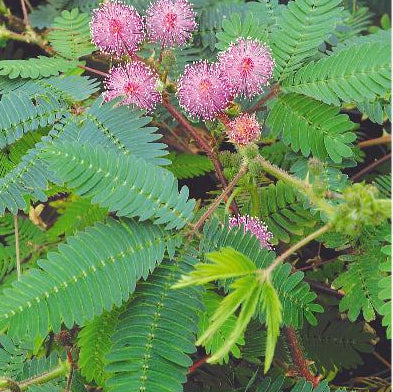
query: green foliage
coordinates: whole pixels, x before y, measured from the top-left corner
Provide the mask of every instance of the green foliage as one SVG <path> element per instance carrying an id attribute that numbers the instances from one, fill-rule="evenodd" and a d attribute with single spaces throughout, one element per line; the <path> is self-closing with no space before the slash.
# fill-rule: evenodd
<path id="1" fill-rule="evenodd" d="M 356 135 L 352 132 L 354 125 L 347 116 L 339 113 L 339 109 L 334 107 L 323 104 L 308 97 L 295 94 L 280 94 L 273 104 L 265 124 L 270 128 L 272 137 L 276 137 L 280 134 L 285 145 L 290 145 L 294 153 L 299 151 L 307 158 L 310 154 L 324 161 L 328 156 L 335 162 L 340 163 L 343 158 L 349 158 L 353 156 L 352 147 L 352 142 L 356 139 Z"/>
<path id="2" fill-rule="evenodd" d="M 391 237 L 390 233 L 385 237 L 385 241 L 389 243 L 381 248 L 382 257 L 386 256 L 380 265 L 380 269 L 382 277 L 378 285 L 380 290 L 379 297 L 385 303 L 379 308 L 379 313 L 383 316 L 382 325 L 388 328 L 386 332 L 388 339 L 391 339 L 392 333 L 392 296 L 391 289 L 392 285 L 391 270 L 391 257 L 392 253 L 391 248 Z"/>
<path id="3" fill-rule="evenodd" d="M 233 314 L 225 320 L 225 321 L 204 345 L 207 355 L 215 354 L 230 336 L 230 333 L 234 328 L 238 318 Z M 205 310 L 199 317 L 198 330 L 198 337 L 202 336 L 209 326 L 209 322 L 215 311 L 218 307 L 220 302 L 222 299 L 220 295 L 211 290 L 206 290 L 203 296 L 203 303 Z M 241 334 L 238 339 L 231 348 L 230 353 L 236 358 L 240 358 L 241 356 L 240 346 L 244 344 L 244 338 Z M 217 363 L 228 363 L 230 355 L 226 354 Z"/>
<path id="4" fill-rule="evenodd" d="M 167 229 L 183 227 L 191 217 L 195 201 L 188 200 L 188 189 L 184 186 L 179 193 L 177 181 L 169 171 L 152 165 L 132 155 L 120 157 L 112 150 L 107 151 L 101 147 L 87 144 L 67 143 L 59 143 L 46 151 L 44 156 L 49 164 L 50 169 L 80 195 L 92 197 L 92 202 L 107 208 L 111 211 L 116 211 L 118 216 L 134 217 L 139 216 L 141 221 L 154 217 L 157 224 L 166 224 Z"/>
<path id="5" fill-rule="evenodd" d="M 341 101 L 346 102 L 362 102 L 366 99 L 373 100 L 379 97 L 384 97 L 390 89 L 390 45 L 386 42 L 368 42 L 360 44 L 347 46 L 341 50 L 334 52 L 328 57 L 315 62 L 311 62 L 296 73 L 287 78 L 283 83 L 286 92 L 295 92 L 309 96 L 328 104 L 339 106 Z"/>
<path id="6" fill-rule="evenodd" d="M 80 348 L 78 363 L 86 380 L 90 382 L 94 379 L 99 385 L 103 385 L 107 376 L 105 369 L 106 363 L 105 358 L 111 347 L 111 337 L 115 329 L 118 319 L 120 313 L 118 309 L 114 309 L 109 312 L 105 312 L 101 315 L 96 317 L 90 322 L 85 325 L 78 335 L 78 345 Z"/>
<path id="7" fill-rule="evenodd" d="M 131 301 L 125 311 L 121 316 L 112 336 L 112 347 L 107 357 L 108 365 L 106 369 L 110 377 L 106 383 L 106 390 L 119 392 L 126 391 L 178 391 L 182 390 L 181 384 L 185 382 L 188 370 L 192 363 L 188 355 L 195 351 L 194 338 L 198 321 L 198 315 L 201 310 L 201 290 L 197 288 L 189 288 L 172 290 L 171 286 L 178 280 L 181 274 L 187 273 L 195 262 L 195 258 L 189 255 L 177 256 L 171 261 L 163 263 L 147 281 L 139 284 Z"/>
<path id="8" fill-rule="evenodd" d="M 54 19 L 51 32 L 49 33 L 48 38 L 54 50 L 61 56 L 67 59 L 76 60 L 83 56 L 87 55 L 93 52 L 95 48 L 91 42 L 89 22 L 90 18 L 88 14 L 79 13 L 78 9 L 76 8 L 70 11 L 65 10 L 61 12 L 61 16 Z"/>
<path id="9" fill-rule="evenodd" d="M 333 32 L 343 9 L 339 6 L 342 0 L 298 0 L 289 2 L 288 6 L 284 9 L 277 21 L 278 27 L 273 30 L 270 39 L 270 43 L 275 61 L 276 61 L 275 78 L 281 80 L 289 75 L 294 71 L 298 69 L 305 60 L 316 55 L 319 47 L 328 37 Z"/>
<path id="10" fill-rule="evenodd" d="M 177 238 L 167 238 L 158 226 L 149 224 L 135 223 L 129 220 L 121 222 L 111 220 L 106 224 L 98 224 L 73 237 L 69 237 L 66 245 L 60 245 L 57 253 L 49 253 L 46 260 L 38 260 L 38 269 L 32 269 L 19 280 L 13 283 L 13 287 L 4 291 L 0 298 L 0 329 L 8 326 L 10 335 L 22 337 L 26 334 L 32 338 L 38 335 L 45 336 L 49 330 L 59 331 L 62 322 L 70 329 L 75 323 L 82 325 L 104 311 L 109 311 L 113 305 L 120 306 L 134 290 L 137 280 L 148 275 L 163 258 L 167 246 L 172 254 Z"/>
<path id="11" fill-rule="evenodd" d="M 3 376 L 13 379 L 19 379 L 23 371 L 23 367 L 28 355 L 28 353 L 31 347 L 27 342 L 22 342 L 11 338 L 6 335 L 2 335 L 0 338 L 0 368 Z"/>
<path id="12" fill-rule="evenodd" d="M 314 302 L 316 294 L 311 291 L 308 284 L 303 281 L 303 273 L 299 272 L 291 273 L 291 265 L 286 263 L 277 267 L 273 272 L 272 283 L 278 294 L 282 306 L 283 324 L 287 326 L 293 326 L 296 328 L 302 328 L 305 318 L 310 324 L 315 325 L 317 321 L 314 315 L 315 312 L 323 312 L 322 307 Z M 241 228 L 235 228 L 229 229 L 227 225 L 222 226 L 218 220 L 214 219 L 204 225 L 204 235 L 201 241 L 200 251 L 206 253 L 214 251 L 224 247 L 231 247 L 240 252 L 255 262 L 258 269 L 266 269 L 273 261 L 275 257 L 274 253 L 260 248 L 259 241 Z"/>
<path id="13" fill-rule="evenodd" d="M 363 364 L 361 353 L 371 353 L 374 349 L 373 339 L 375 339 L 375 333 L 371 332 L 371 329 L 368 330 L 364 322 L 358 322 L 354 323 L 340 319 L 335 311 L 331 311 L 318 316 L 318 325 L 314 327 L 307 326 L 303 329 L 301 334 L 303 346 L 310 359 L 314 360 L 318 371 L 327 374 L 334 371 L 344 369 L 353 369 Z"/>
<path id="14" fill-rule="evenodd" d="M 104 220 L 108 213 L 107 209 L 99 207 L 98 205 L 94 204 L 88 199 L 71 196 L 68 199 L 49 203 L 53 207 L 57 207 L 57 212 L 62 214 L 48 232 L 49 236 L 54 239 L 62 235 L 74 235 L 77 231 L 82 230 L 95 223 Z"/>
<path id="15" fill-rule="evenodd" d="M 203 175 L 213 170 L 213 166 L 210 160 L 206 156 L 186 154 L 187 153 L 179 154 L 171 153 L 168 157 L 171 161 L 171 165 L 167 168 L 179 179 L 187 179 Z"/>
<path id="16" fill-rule="evenodd" d="M 267 225 L 269 229 L 274 235 L 273 243 L 277 243 L 279 240 L 288 243 L 294 236 L 298 236 L 304 233 L 306 228 L 315 226 L 316 219 L 313 215 L 302 207 L 299 196 L 295 190 L 290 186 L 282 181 L 279 181 L 275 184 L 270 184 L 269 186 L 260 188 L 259 193 L 259 205 L 260 207 L 258 215 Z"/>
<path id="17" fill-rule="evenodd" d="M 299 380 L 290 390 L 290 392 L 330 392 L 330 389 L 328 385 L 326 380 L 321 381 L 315 389 L 312 384 L 304 379 Z M 255 392 L 284 392 L 284 380 L 285 380 L 283 376 L 280 376 L 273 380 L 269 377 L 264 379 Z M 337 389 L 336 392 L 346 392 L 342 389 Z"/>
<path id="18" fill-rule="evenodd" d="M 11 92 L 3 96 L 0 102 L 0 148 L 12 143 L 20 138 L 26 133 L 45 127 L 54 123 L 60 118 L 67 115 L 65 106 L 53 96 L 49 95 L 45 98 L 37 99 L 35 104 L 29 97 Z"/>
<path id="19" fill-rule="evenodd" d="M 57 57 L 51 57 L 39 56 L 36 58 L 32 58 L 25 60 L 4 60 L 0 61 L 0 75 L 7 75 L 10 79 L 19 78 L 17 77 L 23 78 L 36 79 L 42 77 L 47 77 L 57 75 L 60 73 L 72 70 L 77 66 L 77 62 L 70 61 Z"/>

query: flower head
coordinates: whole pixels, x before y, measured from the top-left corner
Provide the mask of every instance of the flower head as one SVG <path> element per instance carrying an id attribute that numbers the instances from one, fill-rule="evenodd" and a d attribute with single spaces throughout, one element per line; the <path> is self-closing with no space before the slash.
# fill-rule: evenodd
<path id="1" fill-rule="evenodd" d="M 233 216 L 229 218 L 229 227 L 231 228 L 243 226 L 244 232 L 245 234 L 248 230 L 252 234 L 259 240 L 261 248 L 266 248 L 272 250 L 273 248 L 270 242 L 273 237 L 273 235 L 268 229 L 266 225 L 256 217 L 251 217 L 248 215 L 242 215 L 238 217 Z"/>
<path id="2" fill-rule="evenodd" d="M 144 28 L 143 21 L 135 9 L 131 6 L 126 5 L 118 1 L 103 2 L 98 9 L 94 10 L 90 25 L 91 29 L 92 42 L 103 52 L 119 56 L 135 52 L 138 46 L 144 40 Z"/>
<path id="3" fill-rule="evenodd" d="M 124 96 L 124 99 L 120 102 L 125 105 L 129 105 L 132 104 L 142 109 L 148 110 L 152 110 L 161 99 L 161 95 L 157 90 L 157 84 L 159 80 L 157 74 L 147 65 L 140 61 L 137 61 L 112 68 L 106 82 L 105 102 L 120 96 Z"/>
<path id="4" fill-rule="evenodd" d="M 220 77 L 220 73 L 216 65 L 210 64 L 206 61 L 200 61 L 187 66 L 184 73 L 178 81 L 178 88 L 177 95 L 181 106 L 193 116 L 205 120 L 211 120 L 219 113 L 227 107 L 231 97 L 230 89 L 225 81 Z"/>
<path id="5" fill-rule="evenodd" d="M 147 9 L 146 24 L 149 37 L 153 42 L 160 42 L 163 47 L 183 46 L 191 37 L 192 33 L 197 26 L 195 19 L 196 16 L 190 3 L 186 0 L 158 0 Z"/>
<path id="6" fill-rule="evenodd" d="M 273 74 L 274 64 L 275 64 L 268 47 L 255 40 L 240 38 L 234 43 L 230 47 L 219 55 L 219 66 L 223 76 L 230 86 L 234 94 L 240 95 L 249 98 L 251 98 L 263 92 L 263 86 L 268 85 L 269 81 Z"/>
<path id="7" fill-rule="evenodd" d="M 230 140 L 234 143 L 243 146 L 247 145 L 255 140 L 259 137 L 261 130 L 260 124 L 258 122 L 255 113 L 251 115 L 247 113 L 242 113 L 228 124 L 228 135 Z"/>

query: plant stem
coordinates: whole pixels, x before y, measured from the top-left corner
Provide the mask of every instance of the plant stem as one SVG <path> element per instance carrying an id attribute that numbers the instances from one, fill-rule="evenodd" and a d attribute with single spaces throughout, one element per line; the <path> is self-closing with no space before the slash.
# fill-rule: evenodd
<path id="1" fill-rule="evenodd" d="M 29 19 L 28 16 L 26 7 L 25 0 L 20 0 L 23 16 L 24 23 L 27 28 L 30 27 Z"/>
<path id="2" fill-rule="evenodd" d="M 105 77 L 105 78 L 108 77 L 109 74 L 98 70 L 96 69 L 81 65 L 78 65 L 76 66 L 87 71 L 97 74 L 97 75 Z"/>
<path id="3" fill-rule="evenodd" d="M 222 166 L 212 148 L 203 137 L 199 135 L 198 131 L 194 128 L 180 112 L 169 102 L 168 97 L 164 94 L 162 104 L 165 108 L 172 116 L 176 121 L 188 131 L 198 144 L 211 160 L 215 169 L 216 174 L 218 179 L 221 184 L 223 189 L 227 188 L 228 184 L 223 174 Z M 232 203 L 232 207 L 236 215 L 240 214 L 235 203 Z"/>
<path id="4" fill-rule="evenodd" d="M 364 174 L 366 174 L 375 168 L 387 161 L 391 159 L 391 152 L 383 157 L 367 166 L 357 173 L 351 177 L 352 181 L 354 181 L 354 182 L 361 178 Z"/>
<path id="5" fill-rule="evenodd" d="M 257 111 L 269 100 L 273 98 L 279 93 L 280 89 L 279 85 L 273 85 L 271 88 L 270 92 L 259 100 L 254 106 L 247 111 L 247 113 L 252 113 Z"/>
<path id="6" fill-rule="evenodd" d="M 375 357 L 389 369 L 391 369 L 391 364 L 377 352 L 375 351 L 374 350 L 373 354 Z"/>
<path id="7" fill-rule="evenodd" d="M 197 222 L 194 227 L 192 232 L 191 232 L 189 237 L 192 237 L 199 229 L 205 221 L 214 211 L 225 197 L 229 196 L 229 195 L 238 182 L 243 176 L 247 172 L 248 168 L 246 165 L 243 165 L 237 174 L 224 190 L 219 197 L 217 197 L 213 203 L 205 213 L 201 217 Z"/>
<path id="8" fill-rule="evenodd" d="M 301 248 L 316 238 L 328 231 L 331 227 L 330 223 L 326 224 L 316 231 L 312 233 L 291 247 L 273 261 L 273 263 L 267 268 L 266 269 L 266 273 L 269 274 L 282 262 L 288 257 Z"/>
<path id="9" fill-rule="evenodd" d="M 360 148 L 364 148 L 377 145 L 384 144 L 390 144 L 391 142 L 391 136 L 392 135 L 388 134 L 380 137 L 364 141 L 358 143 L 358 147 Z"/>
<path id="10" fill-rule="evenodd" d="M 328 285 L 313 281 L 306 278 L 304 278 L 304 281 L 308 283 L 311 288 L 322 293 L 324 293 L 337 298 L 340 299 L 344 297 L 344 294 L 328 286 Z"/>
<path id="11" fill-rule="evenodd" d="M 21 271 L 20 254 L 19 235 L 18 218 L 18 214 L 14 215 L 14 226 L 15 244 L 16 264 L 17 272 L 17 276 L 18 280 L 20 279 L 21 275 Z"/>
<path id="12" fill-rule="evenodd" d="M 295 367 L 300 376 L 304 378 L 308 381 L 312 383 L 315 388 L 319 383 L 319 378 L 311 373 L 307 364 L 307 362 L 304 356 L 297 337 L 295 329 L 291 327 L 285 327 L 283 328 L 287 343 L 290 350 L 292 360 Z"/>
<path id="13" fill-rule="evenodd" d="M 200 367 L 204 364 L 206 363 L 209 358 L 209 356 L 205 356 L 200 360 L 195 362 L 189 369 L 188 374 L 192 374 L 196 369 Z"/>
<path id="14" fill-rule="evenodd" d="M 50 371 L 37 376 L 17 383 L 4 378 L 0 378 L 0 391 L 6 391 L 15 385 L 17 385 L 20 391 L 25 391 L 32 385 L 41 385 L 62 376 L 64 376 L 69 373 L 70 364 L 66 361 L 60 363 L 57 367 Z"/>

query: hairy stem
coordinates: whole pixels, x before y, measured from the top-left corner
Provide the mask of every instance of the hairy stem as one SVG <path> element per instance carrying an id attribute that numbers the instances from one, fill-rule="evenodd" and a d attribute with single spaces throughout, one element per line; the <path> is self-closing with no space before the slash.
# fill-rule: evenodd
<path id="1" fill-rule="evenodd" d="M 238 182 L 244 175 L 247 172 L 248 168 L 246 165 L 243 165 L 237 174 L 224 190 L 219 197 L 217 197 L 213 203 L 205 213 L 201 217 L 197 222 L 194 227 L 193 231 L 189 234 L 191 238 L 199 229 L 203 224 L 206 220 L 214 211 L 225 197 L 229 196 L 229 195 Z"/>
<path id="2" fill-rule="evenodd" d="M 392 135 L 388 134 L 380 137 L 364 141 L 358 143 L 358 147 L 360 148 L 364 148 L 377 145 L 386 144 L 390 144 L 391 142 L 391 136 Z"/>
<path id="3" fill-rule="evenodd" d="M 0 391 L 5 391 L 9 390 L 16 385 L 20 391 L 25 391 L 32 385 L 41 385 L 62 376 L 64 376 L 69 373 L 70 364 L 66 361 L 60 363 L 57 367 L 50 371 L 29 379 L 19 382 L 12 381 L 5 378 L 0 378 Z"/>
<path id="4" fill-rule="evenodd" d="M 168 97 L 164 95 L 162 104 L 172 117 L 183 127 L 188 131 L 198 144 L 200 148 L 204 151 L 211 160 L 215 169 L 216 175 L 224 190 L 228 185 L 223 173 L 222 167 L 217 156 L 214 152 L 212 148 L 208 143 L 197 131 L 177 109 L 169 102 Z M 231 203 L 236 215 L 239 215 L 238 209 L 235 203 Z"/>
<path id="5" fill-rule="evenodd" d="M 361 177 L 380 165 L 387 161 L 389 161 L 391 158 L 391 152 L 383 157 L 377 160 L 361 170 L 357 173 L 351 177 L 352 181 L 354 181 L 354 182 L 360 179 Z"/>
<path id="6" fill-rule="evenodd" d="M 295 329 L 291 327 L 284 327 L 283 329 L 288 346 L 290 350 L 292 360 L 296 370 L 300 376 L 304 378 L 315 386 L 317 386 L 319 382 L 319 378 L 311 373 L 308 366 L 297 337 Z"/>
<path id="7" fill-rule="evenodd" d="M 266 273 L 270 273 L 281 263 L 287 258 L 294 253 L 299 249 L 306 245 L 313 240 L 326 232 L 331 228 L 331 224 L 326 224 L 316 231 L 312 233 L 294 245 L 287 250 L 273 261 L 273 263 L 267 268 L 266 269 Z"/>
<path id="8" fill-rule="evenodd" d="M 16 262 L 17 274 L 18 280 L 20 279 L 21 275 L 21 271 L 20 252 L 19 235 L 18 218 L 18 214 L 14 215 L 14 228 L 15 242 L 15 246 Z"/>

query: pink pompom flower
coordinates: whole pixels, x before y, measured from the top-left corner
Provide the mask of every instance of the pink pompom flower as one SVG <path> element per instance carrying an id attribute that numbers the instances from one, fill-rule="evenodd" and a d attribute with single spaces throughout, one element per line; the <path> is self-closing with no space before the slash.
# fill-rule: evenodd
<path id="1" fill-rule="evenodd" d="M 231 44 L 227 50 L 219 54 L 219 65 L 222 75 L 230 86 L 234 94 L 248 98 L 252 98 L 256 95 L 263 93 L 263 87 L 269 84 L 269 81 L 273 75 L 273 71 L 275 63 L 272 57 L 269 49 L 266 45 L 262 44 L 256 40 L 239 38 L 235 43 Z"/>
<path id="2" fill-rule="evenodd" d="M 222 111 L 227 107 L 231 98 L 231 93 L 228 85 L 221 77 L 218 69 L 215 64 L 210 64 L 206 61 L 201 61 L 187 65 L 184 73 L 180 78 L 178 82 L 178 87 L 177 94 L 180 104 L 191 116 L 205 120 L 212 120 Z"/>
<path id="3" fill-rule="evenodd" d="M 260 136 L 261 131 L 261 127 L 256 118 L 255 114 L 251 115 L 247 113 L 243 113 L 228 123 L 227 130 L 228 135 L 230 140 L 234 143 L 243 146 L 245 146 L 254 141 Z"/>
<path id="4" fill-rule="evenodd" d="M 94 10 L 90 25 L 92 41 L 102 52 L 119 56 L 133 53 L 137 50 L 138 46 L 145 38 L 143 20 L 135 9 L 131 6 L 126 5 L 118 1 L 103 2 L 98 9 Z"/>
<path id="5" fill-rule="evenodd" d="M 146 25 L 149 37 L 152 42 L 157 42 L 161 43 L 163 47 L 183 46 L 191 37 L 193 32 L 197 26 L 195 19 L 196 16 L 190 3 L 186 0 L 159 0 L 152 4 L 151 4 L 147 11 L 146 21 Z"/>
<path id="6" fill-rule="evenodd" d="M 273 237 L 273 235 L 268 229 L 265 223 L 261 221 L 255 217 L 251 217 L 248 215 L 241 215 L 238 217 L 233 216 L 229 218 L 229 228 L 239 227 L 243 226 L 244 233 L 249 232 L 255 236 L 259 241 L 261 248 L 266 248 L 271 251 L 273 247 L 270 242 Z"/>
<path id="7" fill-rule="evenodd" d="M 108 101 L 120 96 L 124 96 L 124 99 L 120 103 L 124 105 L 134 105 L 141 109 L 144 109 L 148 111 L 153 109 L 157 103 L 161 101 L 161 93 L 157 89 L 159 80 L 157 74 L 147 65 L 140 61 L 136 61 L 124 65 L 120 65 L 111 69 L 105 83 L 106 87 L 106 91 L 104 95 L 105 101 Z"/>

